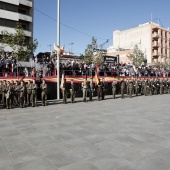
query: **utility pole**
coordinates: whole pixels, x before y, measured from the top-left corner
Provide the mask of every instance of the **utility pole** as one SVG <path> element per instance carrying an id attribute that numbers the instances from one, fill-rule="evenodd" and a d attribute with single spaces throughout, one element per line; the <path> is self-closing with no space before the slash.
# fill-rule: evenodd
<path id="1" fill-rule="evenodd" d="M 60 55 L 59 57 L 60 53 L 58 50 L 57 55 L 57 98 L 59 101 L 60 97 Z M 57 10 L 58 8 L 57 13 L 57 44 L 60 48 L 60 0 L 58 0 Z"/>

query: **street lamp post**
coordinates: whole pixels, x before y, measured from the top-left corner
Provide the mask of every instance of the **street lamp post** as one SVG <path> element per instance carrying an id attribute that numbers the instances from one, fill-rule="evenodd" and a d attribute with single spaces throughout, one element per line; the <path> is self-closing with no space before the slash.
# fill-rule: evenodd
<path id="1" fill-rule="evenodd" d="M 58 50 L 57 55 L 57 97 L 58 101 L 60 98 L 60 58 L 59 57 L 60 53 Z M 57 13 L 57 44 L 59 48 L 60 46 L 60 0 L 58 0 L 58 6 L 57 10 L 58 8 Z"/>

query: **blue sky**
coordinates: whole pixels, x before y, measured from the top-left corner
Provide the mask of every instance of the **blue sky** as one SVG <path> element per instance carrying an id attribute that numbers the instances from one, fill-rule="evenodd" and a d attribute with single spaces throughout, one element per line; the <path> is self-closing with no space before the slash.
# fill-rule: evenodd
<path id="1" fill-rule="evenodd" d="M 140 0 L 142 1 L 134 0 L 60 0 L 61 5 L 60 8 L 61 15 L 60 18 L 61 25 L 60 46 L 65 45 L 65 51 L 71 51 L 78 55 L 83 54 L 87 44 L 91 43 L 92 36 L 94 36 L 97 40 L 98 45 L 102 44 L 109 38 L 109 42 L 102 48 L 108 48 L 113 42 L 112 38 L 113 34 L 113 30 L 118 29 L 122 30 L 123 29 L 131 28 L 143 23 L 147 22 L 151 20 L 151 12 L 152 14 L 153 22 L 159 23 L 157 19 L 159 17 L 162 25 L 166 28 L 170 27 L 170 1 L 168 0 L 154 1 L 156 0 Z M 39 45 L 35 53 L 50 51 L 50 44 L 53 50 L 53 43 L 57 41 L 57 0 L 34 0 L 35 4 L 34 5 L 34 38 L 38 39 Z M 44 16 L 42 13 L 43 13 L 51 17 Z M 72 30 L 74 29 L 78 31 Z M 71 46 L 71 42 L 73 45 Z"/>

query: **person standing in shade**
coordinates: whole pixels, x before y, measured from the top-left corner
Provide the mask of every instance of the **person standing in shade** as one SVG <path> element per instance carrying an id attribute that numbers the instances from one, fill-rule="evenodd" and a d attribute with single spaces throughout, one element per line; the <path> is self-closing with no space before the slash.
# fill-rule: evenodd
<path id="1" fill-rule="evenodd" d="M 90 78 L 89 85 L 89 100 L 92 101 L 93 99 L 94 87 L 93 80 L 94 79 Z"/>
<path id="2" fill-rule="evenodd" d="M 70 98 L 72 103 L 76 102 L 75 101 L 75 85 L 73 81 L 74 80 L 71 80 L 70 85 L 71 86 L 70 89 Z"/>
<path id="3" fill-rule="evenodd" d="M 10 85 L 10 82 L 8 81 L 6 86 L 6 90 L 4 91 L 6 91 L 5 96 L 6 94 L 6 107 L 7 109 L 11 109 L 12 108 L 11 97 L 12 93 L 12 89 Z"/>
<path id="4" fill-rule="evenodd" d="M 106 92 L 106 86 L 105 79 L 103 77 L 101 84 L 101 88 L 102 92 L 101 90 L 102 96 L 101 94 L 102 100 L 104 100 Z"/>
<path id="5" fill-rule="evenodd" d="M 97 89 L 98 101 L 100 101 L 102 96 L 102 84 L 99 78 L 99 81 L 97 85 Z"/>
<path id="6" fill-rule="evenodd" d="M 3 80 L 2 89 L 2 101 L 3 107 L 6 107 L 6 89 L 7 83 L 6 85 L 6 80 Z"/>
<path id="7" fill-rule="evenodd" d="M 37 86 L 34 78 L 32 85 L 31 83 L 31 97 L 32 107 L 38 106 L 36 105 L 37 99 Z"/>
<path id="8" fill-rule="evenodd" d="M 14 87 L 14 98 L 15 106 L 18 106 L 20 102 L 19 99 L 19 88 L 20 86 L 18 81 L 16 81 Z"/>
<path id="9" fill-rule="evenodd" d="M 86 102 L 87 100 L 86 101 L 87 95 L 87 91 L 88 87 L 87 84 L 87 80 L 85 79 L 82 83 L 83 97 L 83 101 Z"/>
<path id="10" fill-rule="evenodd" d="M 3 87 L 2 81 L 0 81 L 0 103 L 2 103 L 2 85 Z"/>
<path id="11" fill-rule="evenodd" d="M 114 81 L 112 83 L 112 91 L 113 99 L 116 99 L 116 93 L 117 87 L 117 83 L 118 82 Z"/>
<path id="12" fill-rule="evenodd" d="M 42 84 L 40 85 L 41 91 L 42 105 L 42 106 L 46 106 L 47 104 L 46 105 L 47 101 L 47 83 L 46 85 L 44 78 L 42 81 Z"/>
<path id="13" fill-rule="evenodd" d="M 120 83 L 121 97 L 123 100 L 124 96 L 124 92 L 126 84 L 125 83 L 124 79 L 121 79 Z"/>
<path id="14" fill-rule="evenodd" d="M 167 91 L 169 95 L 170 93 L 170 80 L 168 78 L 167 80 Z"/>

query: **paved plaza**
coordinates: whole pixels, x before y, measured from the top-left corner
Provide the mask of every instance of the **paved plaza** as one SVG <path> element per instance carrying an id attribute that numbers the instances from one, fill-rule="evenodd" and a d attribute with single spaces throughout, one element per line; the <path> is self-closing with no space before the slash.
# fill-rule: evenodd
<path id="1" fill-rule="evenodd" d="M 36 108 L 28 107 L 24 109 L 18 108 L 8 110 L 0 108 L 0 170 L 170 170 L 170 95 L 166 94 L 167 95 L 145 96 L 121 99 L 113 99 L 109 95 L 105 101 L 82 102 L 78 98 L 76 103 L 61 104 L 52 102 L 46 107 L 40 106 Z"/>

